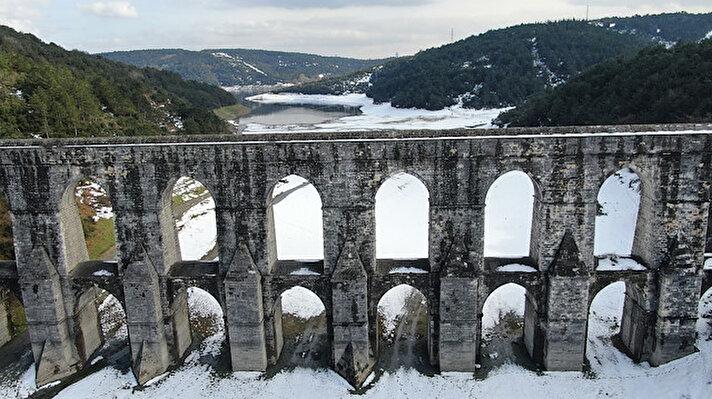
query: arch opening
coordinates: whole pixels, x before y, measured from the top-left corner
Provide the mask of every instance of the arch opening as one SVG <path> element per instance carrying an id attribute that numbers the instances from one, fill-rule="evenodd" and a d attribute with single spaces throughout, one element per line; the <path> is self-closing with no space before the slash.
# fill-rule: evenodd
<path id="1" fill-rule="evenodd" d="M 177 263 L 189 261 L 212 261 L 218 259 L 217 233 L 217 224 L 215 210 L 215 201 L 209 190 L 199 181 L 190 177 L 182 176 L 167 186 L 162 196 L 159 218 L 161 228 L 164 262 L 169 269 Z"/>
<path id="2" fill-rule="evenodd" d="M 76 297 L 73 316 L 76 343 L 81 358 L 86 361 L 93 359 L 100 359 L 113 366 L 121 369 L 126 365 L 131 363 L 128 342 L 128 336 L 126 315 L 121 303 L 114 295 L 103 289 L 93 285 L 85 290 Z"/>
<path id="3" fill-rule="evenodd" d="M 207 364 L 222 370 L 229 368 L 229 355 L 224 344 L 226 339 L 224 314 L 221 304 L 212 294 L 198 287 L 192 286 L 179 289 L 172 299 L 173 326 L 176 349 L 179 356 L 189 353 L 184 362 L 188 365 Z"/>
<path id="4" fill-rule="evenodd" d="M 481 336 L 478 358 L 481 365 L 481 370 L 486 373 L 508 362 L 512 362 L 533 369 L 537 368 L 531 358 L 529 346 L 531 341 L 532 327 L 526 324 L 526 320 L 529 320 L 528 313 L 535 312 L 527 297 L 527 290 L 522 286 L 515 283 L 507 283 L 497 288 L 488 295 L 482 307 L 480 332 Z"/>
<path id="5" fill-rule="evenodd" d="M 27 332 L 27 323 L 24 308 L 20 300 L 12 293 L 8 290 L 0 288 L 0 347 L 21 336 Z M 29 345 L 26 347 L 29 349 Z"/>
<path id="6" fill-rule="evenodd" d="M 375 197 L 375 219 L 376 255 L 380 270 L 392 273 L 415 273 L 430 270 L 428 259 L 429 253 L 429 191 L 423 182 L 415 176 L 402 172 L 389 177 L 379 188 Z"/>
<path id="7" fill-rule="evenodd" d="M 16 294 L 4 288 L 0 287 L 0 375 L 5 380 L 20 379 L 23 374 L 32 366 L 34 362 L 24 307 L 22 303 Z"/>
<path id="8" fill-rule="evenodd" d="M 641 196 L 642 184 L 639 175 L 629 168 L 624 168 L 609 176 L 600 187 L 597 199 L 598 203 L 597 212 L 595 220 L 594 248 L 593 253 L 598 259 L 597 270 L 642 270 L 646 268 L 630 257 L 634 246 Z"/>
<path id="9" fill-rule="evenodd" d="M 88 261 L 109 262 L 116 262 L 116 237 L 113 208 L 109 196 L 103 187 L 91 179 L 84 178 L 76 181 L 65 190 L 60 205 L 60 221 L 67 272 L 72 272 L 78 265 Z"/>
<path id="10" fill-rule="evenodd" d="M 621 329 L 623 322 L 623 315 L 626 298 L 626 282 L 619 281 L 607 285 L 595 295 L 589 307 L 586 344 L 586 368 L 597 374 L 605 374 L 610 369 L 611 365 L 632 365 L 634 361 L 616 347 L 621 347 L 620 340 Z"/>
<path id="11" fill-rule="evenodd" d="M 300 286 L 295 286 L 283 292 L 276 301 L 273 314 L 275 326 L 275 346 L 277 357 L 275 368 L 279 369 L 296 367 L 329 368 L 330 353 L 326 312 L 325 306 L 319 297 L 312 291 Z"/>
<path id="12" fill-rule="evenodd" d="M 74 187 L 74 197 L 78 213 L 80 218 L 88 256 L 88 260 L 116 261 L 116 240 L 113 208 L 107 192 L 98 184 L 89 179 L 81 179 Z"/>
<path id="13" fill-rule="evenodd" d="M 322 201 L 319 192 L 310 182 L 298 175 L 289 175 L 279 180 L 272 189 L 268 197 L 267 207 L 268 223 L 268 244 L 270 265 L 280 264 L 280 268 L 289 273 L 321 273 L 323 269 L 324 250 Z"/>
<path id="14" fill-rule="evenodd" d="M 11 261 L 15 259 L 12 224 L 12 221 L 7 200 L 4 194 L 0 193 L 0 261 Z"/>
<path id="15" fill-rule="evenodd" d="M 413 368 L 426 373 L 434 372 L 430 362 L 430 349 L 431 343 L 429 314 L 427 298 L 417 289 L 405 283 L 392 288 L 383 295 L 377 304 L 378 344 L 379 364 L 384 370 L 391 371 L 401 367 Z"/>
<path id="16" fill-rule="evenodd" d="M 535 203 L 535 190 L 534 185 L 529 175 L 521 171 L 510 171 L 498 177 L 489 188 L 485 197 L 484 252 L 484 257 L 501 258 L 524 258 L 532 256 L 531 244 L 532 240 Z"/>
<path id="17" fill-rule="evenodd" d="M 709 288 L 700 298 L 698 309 L 698 318 L 697 323 L 698 341 L 699 339 L 698 348 L 702 342 L 706 342 L 705 346 L 712 346 L 712 288 Z"/>
<path id="18" fill-rule="evenodd" d="M 177 234 L 180 259 L 184 261 L 201 260 L 218 260 L 217 239 L 217 227 L 214 198 L 208 189 L 196 179 L 183 176 L 178 179 L 173 186 L 171 194 L 171 203 L 172 217 L 175 222 L 175 230 Z"/>

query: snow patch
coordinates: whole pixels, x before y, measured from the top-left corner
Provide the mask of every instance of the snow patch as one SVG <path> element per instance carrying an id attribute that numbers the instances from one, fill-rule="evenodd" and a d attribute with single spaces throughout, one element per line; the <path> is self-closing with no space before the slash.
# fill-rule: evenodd
<path id="1" fill-rule="evenodd" d="M 308 319 L 322 315 L 325 311 L 324 305 L 318 296 L 310 290 L 299 286 L 295 286 L 283 292 L 281 296 L 282 312 L 289 314 L 302 319 Z"/>
<path id="2" fill-rule="evenodd" d="M 383 259 L 428 258 L 429 193 L 426 187 L 418 178 L 406 173 L 397 173 L 386 180 L 377 191 L 375 198 L 376 242 L 376 256 Z"/>
<path id="3" fill-rule="evenodd" d="M 293 271 L 288 274 L 293 275 L 300 275 L 317 276 L 321 274 L 305 267 L 301 268 Z"/>
<path id="4" fill-rule="evenodd" d="M 483 307 L 482 328 L 484 330 L 493 328 L 503 315 L 512 312 L 518 316 L 523 317 L 524 315 L 525 299 L 526 289 L 518 284 L 508 283 L 494 290 L 487 298 Z"/>
<path id="5" fill-rule="evenodd" d="M 491 122 L 498 114 L 510 108 L 480 110 L 465 108 L 460 105 L 451 106 L 439 111 L 431 111 L 413 108 L 405 109 L 392 107 L 389 103 L 376 104 L 364 94 L 353 93 L 339 96 L 333 95 L 309 95 L 293 93 L 281 93 L 277 94 L 267 93 L 246 98 L 254 102 L 266 104 L 323 105 L 340 105 L 356 107 L 360 107 L 362 114 L 342 117 L 336 120 L 312 125 L 308 124 L 302 125 L 267 125 L 252 123 L 246 125 L 245 133 L 320 132 L 318 131 L 341 132 L 379 130 L 389 129 L 398 130 L 431 129 L 492 128 L 496 127 Z"/>
<path id="6" fill-rule="evenodd" d="M 92 273 L 93 276 L 112 276 L 115 275 L 111 272 L 107 270 L 99 270 Z"/>
<path id="7" fill-rule="evenodd" d="M 291 175 L 277 182 L 272 193 L 272 207 L 278 259 L 283 260 L 318 260 L 324 258 L 323 241 L 322 202 L 319 194 L 315 187 L 301 176 Z"/>
<path id="8" fill-rule="evenodd" d="M 530 246 L 534 193 L 534 186 L 528 175 L 519 171 L 513 171 L 502 175 L 494 181 L 488 190 L 485 199 L 484 253 L 488 257 L 510 257 L 529 256 Z"/>
<path id="9" fill-rule="evenodd" d="M 703 269 L 708 270 L 712 269 L 712 258 L 706 258 L 704 262 Z"/>
<path id="10" fill-rule="evenodd" d="M 712 38 L 712 31 L 709 32 L 705 35 L 705 39 L 709 39 Z"/>
<path id="11" fill-rule="evenodd" d="M 598 259 L 598 265 L 596 270 L 603 271 L 621 271 L 628 270 L 643 271 L 648 269 L 633 259 L 625 257 L 621 257 L 613 255 L 604 258 Z"/>
<path id="12" fill-rule="evenodd" d="M 598 196 L 599 210 L 595 220 L 594 256 L 610 255 L 629 256 L 632 248 L 635 231 L 640 200 L 641 182 L 637 174 L 630 169 L 626 168 L 614 173 L 601 185 Z"/>
<path id="13" fill-rule="evenodd" d="M 534 268 L 530 266 L 521 264 L 509 264 L 507 265 L 499 266 L 496 270 L 499 272 L 519 272 L 534 273 L 538 271 Z"/>
<path id="14" fill-rule="evenodd" d="M 397 318 L 405 312 L 406 302 L 412 295 L 419 295 L 421 298 L 421 303 L 425 306 L 425 299 L 419 291 L 411 286 L 402 284 L 393 288 L 384 294 L 378 303 L 377 307 L 377 311 L 383 322 L 383 329 L 382 334 L 389 336 L 395 330 Z"/>
<path id="15" fill-rule="evenodd" d="M 426 274 L 429 272 L 428 271 L 421 269 L 413 267 L 397 267 L 390 270 L 389 269 L 389 274 L 411 273 L 414 274 Z"/>

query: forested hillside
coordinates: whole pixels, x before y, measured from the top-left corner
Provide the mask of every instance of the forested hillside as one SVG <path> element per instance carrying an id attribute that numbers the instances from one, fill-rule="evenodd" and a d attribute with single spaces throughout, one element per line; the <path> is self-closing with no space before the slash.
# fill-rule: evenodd
<path id="1" fill-rule="evenodd" d="M 712 38 L 698 43 L 693 42 L 681 43 L 669 49 L 660 46 L 644 49 L 636 57 L 610 60 L 583 73 L 564 84 L 531 99 L 524 104 L 499 116 L 497 124 L 513 126 L 542 126 L 645 123 L 712 122 Z"/>
<path id="2" fill-rule="evenodd" d="M 681 12 L 679 13 L 669 13 L 663 14 L 627 17 L 617 17 L 605 18 L 594 21 L 594 23 L 614 31 L 646 37 L 658 42 L 675 43 L 679 41 L 696 41 L 709 35 L 712 33 L 712 13 L 704 14 L 692 14 Z"/>
<path id="3" fill-rule="evenodd" d="M 341 75 L 384 62 L 384 60 L 362 60 L 339 57 L 326 57 L 310 54 L 260 50 L 238 49 L 222 49 L 195 51 L 176 49 L 164 49 L 160 50 L 142 50 L 105 53 L 100 55 L 109 59 L 143 67 L 149 66 L 178 73 L 185 78 L 220 86 L 251 85 L 272 85 L 280 83 L 293 83 L 310 81 L 333 75 Z"/>
<path id="4" fill-rule="evenodd" d="M 353 75 L 300 85 L 284 90 L 312 94 L 339 94 L 345 91 L 362 91 L 377 102 L 390 102 L 397 107 L 415 107 L 435 110 L 461 102 L 466 107 L 487 108 L 519 105 L 532 95 L 561 84 L 573 76 L 605 60 L 623 55 L 633 55 L 644 47 L 661 43 L 671 45 L 680 40 L 699 40 L 712 34 L 712 14 L 675 13 L 618 18 L 609 18 L 593 21 L 564 21 L 522 25 L 491 31 L 440 47 L 423 51 L 413 56 L 391 61 L 379 68 L 373 68 L 367 82 Z"/>
<path id="5" fill-rule="evenodd" d="M 491 31 L 442 47 L 421 52 L 411 58 L 398 60 L 387 64 L 371 78 L 372 85 L 366 93 L 377 102 L 391 101 L 396 107 L 413 107 L 429 109 L 438 109 L 457 103 L 460 97 L 466 107 L 500 107 L 518 104 L 533 94 L 561 83 L 584 69 L 615 56 L 634 53 L 648 43 L 645 39 L 610 31 L 583 21 L 561 21 L 547 23 L 522 25 Z"/>
<path id="6" fill-rule="evenodd" d="M 61 137 L 130 135 L 227 133 L 227 126 L 212 113 L 212 109 L 236 103 L 235 97 L 219 88 L 196 82 L 184 81 L 178 74 L 151 69 L 141 69 L 77 51 L 67 51 L 54 44 L 45 44 L 32 35 L 19 33 L 7 27 L 0 26 L 0 138 Z"/>

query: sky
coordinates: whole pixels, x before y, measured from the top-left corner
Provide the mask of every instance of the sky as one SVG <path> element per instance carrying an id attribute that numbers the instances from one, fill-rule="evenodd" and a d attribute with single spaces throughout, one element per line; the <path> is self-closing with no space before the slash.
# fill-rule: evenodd
<path id="1" fill-rule="evenodd" d="M 92 53 L 120 50 L 171 48 L 195 50 L 210 48 L 247 48 L 302 52 L 360 58 L 378 58 L 410 54 L 493 29 L 524 23 L 573 18 L 584 19 L 589 5 L 589 18 L 681 11 L 694 12 L 712 12 L 712 0 L 681 0 L 673 2 L 662 0 L 500 0 L 496 1 L 464 0 L 123 0 L 96 1 L 92 0 L 0 0 L 0 23 L 37 36 L 44 41 L 53 42 L 67 49 L 76 49 Z"/>

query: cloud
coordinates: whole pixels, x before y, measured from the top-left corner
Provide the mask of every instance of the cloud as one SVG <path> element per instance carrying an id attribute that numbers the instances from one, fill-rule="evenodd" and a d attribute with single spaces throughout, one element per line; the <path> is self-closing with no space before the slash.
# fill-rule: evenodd
<path id="1" fill-rule="evenodd" d="M 85 11 L 101 17 L 135 18 L 138 18 L 138 13 L 135 7 L 128 1 L 111 1 L 107 2 L 96 2 L 84 5 L 78 3 L 77 7 Z"/>
<path id="2" fill-rule="evenodd" d="M 42 20 L 43 16 L 42 9 L 47 6 L 48 0 L 2 0 L 0 3 L 0 24 L 9 26 L 17 30 L 24 32 L 29 32 L 38 34 L 42 31 L 38 27 L 38 22 Z"/>
<path id="3" fill-rule="evenodd" d="M 358 7 L 379 6 L 388 7 L 417 6 L 433 2 L 436 0 L 362 0 L 358 1 L 350 0 L 253 0 L 234 0 L 232 1 L 222 1 L 225 5 L 255 8 L 262 7 L 273 7 L 287 9 L 303 9 L 326 8 L 332 9 L 350 7 Z"/>

